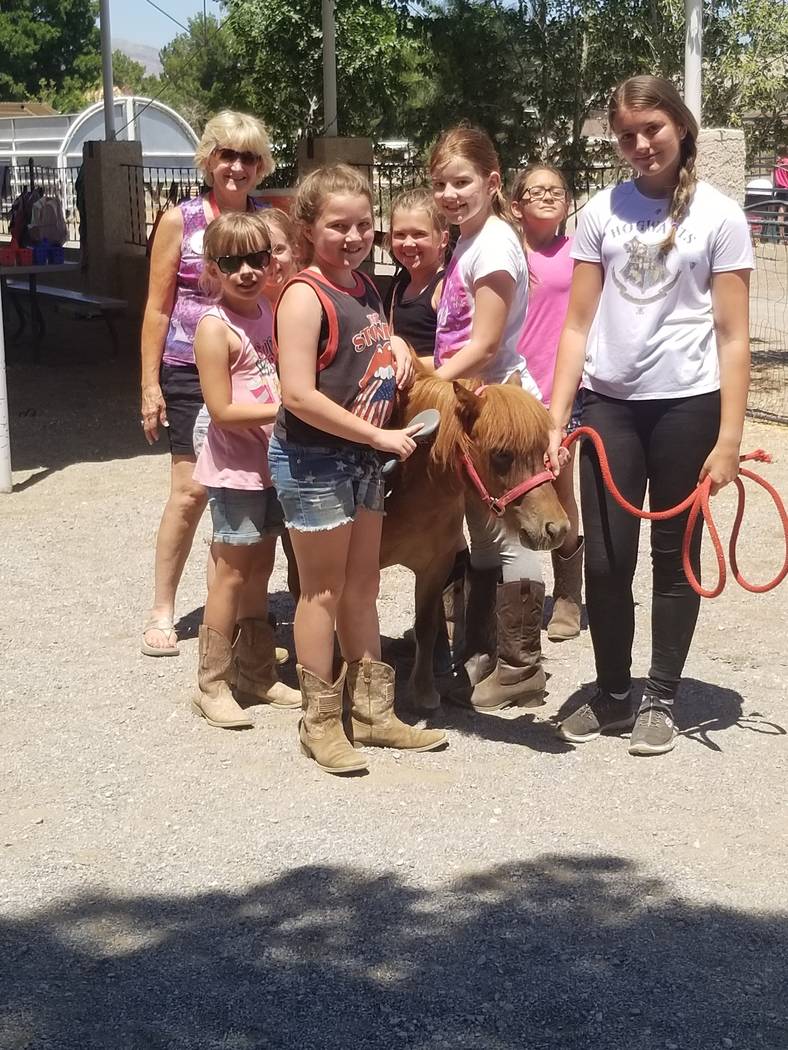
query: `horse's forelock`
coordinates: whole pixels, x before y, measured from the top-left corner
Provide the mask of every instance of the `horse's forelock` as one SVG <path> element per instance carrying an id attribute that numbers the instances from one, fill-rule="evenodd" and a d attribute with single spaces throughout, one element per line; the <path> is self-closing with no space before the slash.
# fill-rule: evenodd
<path id="1" fill-rule="evenodd" d="M 487 450 L 498 449 L 518 450 L 527 455 L 533 451 L 541 453 L 547 448 L 549 417 L 543 405 L 519 387 L 512 385 L 493 385 L 485 388 L 482 398 L 482 410 L 473 428 L 474 444 Z"/>

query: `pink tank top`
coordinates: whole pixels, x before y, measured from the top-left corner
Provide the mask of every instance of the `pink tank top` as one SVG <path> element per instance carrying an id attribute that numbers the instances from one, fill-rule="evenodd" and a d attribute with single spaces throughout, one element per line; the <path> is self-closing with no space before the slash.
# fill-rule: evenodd
<path id="1" fill-rule="evenodd" d="M 268 441 L 273 425 L 257 426 L 242 430 L 223 429 L 211 420 L 194 472 L 194 479 L 207 487 L 247 490 L 261 490 L 272 485 L 267 459 Z M 231 395 L 233 404 L 278 404 L 281 398 L 274 360 L 272 338 L 272 314 L 267 302 L 261 301 L 259 318 L 246 318 L 222 306 L 213 306 L 203 315 L 219 317 L 241 340 L 241 350 L 230 363 Z"/>

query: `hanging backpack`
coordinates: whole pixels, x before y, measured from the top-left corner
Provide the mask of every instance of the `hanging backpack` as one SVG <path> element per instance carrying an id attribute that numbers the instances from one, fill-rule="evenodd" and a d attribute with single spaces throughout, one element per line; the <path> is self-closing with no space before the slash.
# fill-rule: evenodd
<path id="1" fill-rule="evenodd" d="M 62 246 L 68 238 L 68 231 L 62 207 L 59 198 L 52 196 L 43 196 L 33 203 L 29 229 L 30 240 L 34 243 L 39 243 L 46 241 L 50 244 Z"/>
<path id="2" fill-rule="evenodd" d="M 27 189 L 23 190 L 13 201 L 9 217 L 9 231 L 11 235 L 12 244 L 20 248 L 28 247 L 30 243 L 29 228 L 31 220 L 33 206 L 35 199 L 35 194 Z"/>

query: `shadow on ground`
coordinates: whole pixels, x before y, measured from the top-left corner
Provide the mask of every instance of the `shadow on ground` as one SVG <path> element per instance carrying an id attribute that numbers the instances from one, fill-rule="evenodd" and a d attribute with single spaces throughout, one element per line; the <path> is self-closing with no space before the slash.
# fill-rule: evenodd
<path id="1" fill-rule="evenodd" d="M 336 866 L 300 868 L 238 894 L 216 891 L 190 897 L 84 895 L 2 924 L 4 1009 L 0 1019 L 0 1047 L 69 1050 L 188 1048 L 398 1048 L 482 1050 L 712 1048 L 733 1046 L 740 1050 L 784 1047 L 788 917 L 699 906 L 676 898 L 669 886 L 621 858 L 547 855 L 532 862 L 497 867 L 458 880 L 442 891 L 419 890 L 392 873 L 376 876 Z"/>
<path id="2" fill-rule="evenodd" d="M 139 422 L 139 384 L 138 333 L 129 321 L 122 331 L 120 352 L 113 359 L 110 340 L 104 325 L 99 320 L 82 320 L 48 311 L 42 363 L 32 364 L 32 345 L 24 339 L 7 347 L 9 360 L 7 374 L 13 471 L 33 471 L 31 475 L 17 484 L 17 491 L 30 487 L 54 472 L 79 462 L 99 462 L 169 452 L 166 436 L 152 449 L 146 444 Z"/>

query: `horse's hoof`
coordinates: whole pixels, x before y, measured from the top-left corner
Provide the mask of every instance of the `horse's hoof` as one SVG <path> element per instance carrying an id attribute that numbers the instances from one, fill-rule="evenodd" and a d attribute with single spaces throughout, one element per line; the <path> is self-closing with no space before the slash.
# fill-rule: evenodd
<path id="1" fill-rule="evenodd" d="M 408 707 L 415 713 L 425 716 L 434 715 L 440 710 L 441 704 L 441 697 L 435 690 L 430 694 L 422 694 L 410 693 L 407 698 Z"/>

